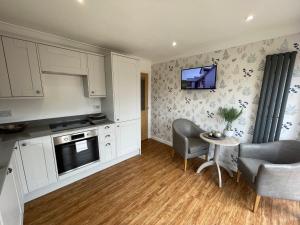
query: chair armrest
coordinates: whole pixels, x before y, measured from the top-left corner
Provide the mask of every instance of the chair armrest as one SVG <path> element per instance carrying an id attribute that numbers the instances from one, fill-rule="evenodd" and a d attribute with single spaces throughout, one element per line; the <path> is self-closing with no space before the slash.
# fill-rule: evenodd
<path id="1" fill-rule="evenodd" d="M 272 162 L 276 157 L 280 148 L 280 146 L 279 142 L 269 142 L 271 143 L 252 144 L 241 144 L 239 150 L 239 157 L 244 157 L 249 158 L 260 159 L 270 161 Z"/>
<path id="2" fill-rule="evenodd" d="M 195 124 L 193 124 L 192 127 L 190 136 L 193 137 L 199 138 L 200 134 L 206 132 L 200 128 L 200 127 Z"/>
<path id="3" fill-rule="evenodd" d="M 173 131 L 173 147 L 177 153 L 179 153 L 182 157 L 186 158 L 187 153 L 188 149 L 188 138 L 180 134 L 175 131 Z"/>
<path id="4" fill-rule="evenodd" d="M 256 191 L 259 195 L 280 198 L 295 200 L 300 200 L 300 163 L 296 163 L 292 164 L 266 164 L 260 165 L 257 176 L 255 181 L 255 185 Z"/>

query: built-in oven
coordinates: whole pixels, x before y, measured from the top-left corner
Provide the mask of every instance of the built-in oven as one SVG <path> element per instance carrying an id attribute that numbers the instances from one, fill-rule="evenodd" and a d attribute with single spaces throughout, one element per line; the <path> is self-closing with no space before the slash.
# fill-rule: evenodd
<path id="1" fill-rule="evenodd" d="M 100 159 L 99 155 L 98 134 L 97 130 L 95 128 L 94 130 L 90 130 L 78 133 L 74 133 L 53 138 L 55 149 L 56 160 L 58 172 L 59 176 L 90 164 Z"/>

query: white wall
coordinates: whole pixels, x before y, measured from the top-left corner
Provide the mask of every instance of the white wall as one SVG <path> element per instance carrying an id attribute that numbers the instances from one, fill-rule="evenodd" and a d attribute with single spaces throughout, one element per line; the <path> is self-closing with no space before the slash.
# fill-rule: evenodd
<path id="1" fill-rule="evenodd" d="M 13 99 L 15 100 L 7 99 L 8 100 L 0 99 L 0 111 L 5 110 L 11 110 L 12 116 L 10 117 L 0 117 L 0 123 L 4 123 L 39 119 L 60 117 L 84 114 L 99 112 L 101 111 L 101 103 L 100 98 L 88 98 L 84 97 L 83 84 L 83 78 L 80 76 L 52 75 L 42 75 L 44 80 L 44 93 L 45 97 L 40 99 Z"/>
<path id="2" fill-rule="evenodd" d="M 148 138 L 151 138 L 151 65 L 152 65 L 151 61 L 144 59 L 140 58 L 139 65 L 139 69 L 140 73 L 147 73 L 148 75 L 148 105 L 149 109 L 148 110 Z"/>

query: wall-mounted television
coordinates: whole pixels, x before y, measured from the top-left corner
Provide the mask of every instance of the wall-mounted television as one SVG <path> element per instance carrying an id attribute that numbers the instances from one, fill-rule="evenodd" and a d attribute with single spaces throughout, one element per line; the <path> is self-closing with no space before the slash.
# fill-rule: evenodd
<path id="1" fill-rule="evenodd" d="M 192 90 L 201 89 L 216 89 L 216 81 L 217 69 L 217 65 L 211 65 L 209 66 L 199 67 L 184 69 L 181 70 L 181 89 L 188 89 Z"/>

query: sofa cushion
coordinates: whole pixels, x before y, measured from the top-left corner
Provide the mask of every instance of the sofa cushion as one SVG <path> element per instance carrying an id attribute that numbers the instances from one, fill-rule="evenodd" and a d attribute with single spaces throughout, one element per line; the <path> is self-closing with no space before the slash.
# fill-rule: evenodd
<path id="1" fill-rule="evenodd" d="M 198 138 L 188 138 L 189 146 L 189 153 L 191 154 L 199 152 L 204 152 L 208 151 L 209 145 L 206 141 L 205 143 L 200 137 Z"/>
<path id="2" fill-rule="evenodd" d="M 265 164 L 270 164 L 271 162 L 263 160 L 250 158 L 246 158 L 240 157 L 238 160 L 238 166 L 239 170 L 245 177 L 248 181 L 254 183 L 260 165 Z"/>

